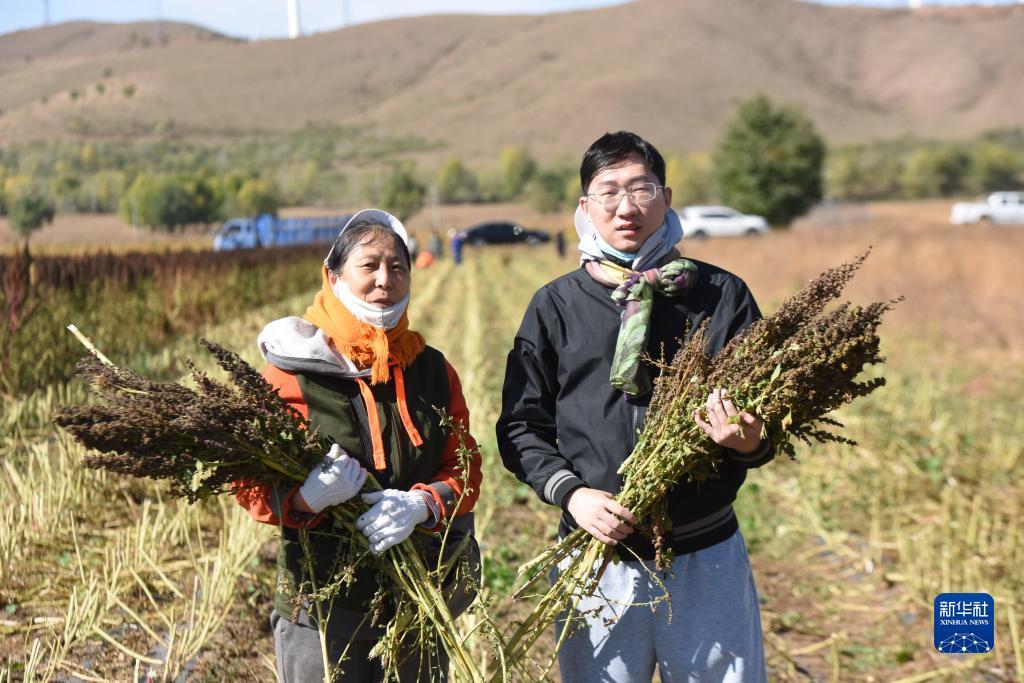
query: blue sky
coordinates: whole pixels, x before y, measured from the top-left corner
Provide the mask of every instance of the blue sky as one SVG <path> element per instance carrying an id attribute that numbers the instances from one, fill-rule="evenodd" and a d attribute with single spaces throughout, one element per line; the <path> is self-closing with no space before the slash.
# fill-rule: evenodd
<path id="1" fill-rule="evenodd" d="M 79 19 L 121 22 L 162 18 L 196 23 L 227 34 L 251 38 L 281 37 L 287 34 L 286 0 L 102 0 L 49 0 L 51 23 Z M 350 23 L 360 23 L 395 17 L 449 12 L 501 14 L 553 12 L 620 4 L 620 0 L 472 0 L 300 0 L 301 23 L 304 32 L 331 30 L 345 25 L 347 5 Z M 0 0 L 0 34 L 43 24 L 46 0 Z M 855 4 L 881 6 L 906 6 L 906 0 L 819 0 L 831 4 Z M 973 4 L 968 0 L 925 0 L 925 4 Z M 982 4 L 1012 4 L 1013 0 L 993 0 Z"/>

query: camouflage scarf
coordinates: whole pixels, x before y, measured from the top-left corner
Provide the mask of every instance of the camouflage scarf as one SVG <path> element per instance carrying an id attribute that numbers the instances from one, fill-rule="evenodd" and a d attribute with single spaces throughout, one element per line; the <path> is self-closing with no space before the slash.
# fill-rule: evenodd
<path id="1" fill-rule="evenodd" d="M 615 287 L 610 297 L 622 308 L 620 328 L 611 367 L 610 384 L 631 397 L 648 393 L 653 386 L 648 371 L 641 365 L 641 356 L 647 348 L 654 293 L 671 297 L 680 296 L 692 287 L 697 278 L 697 266 L 690 260 L 679 257 L 678 251 L 672 250 L 659 266 L 639 272 L 622 267 L 608 260 L 589 260 L 583 266 L 596 281 Z"/>

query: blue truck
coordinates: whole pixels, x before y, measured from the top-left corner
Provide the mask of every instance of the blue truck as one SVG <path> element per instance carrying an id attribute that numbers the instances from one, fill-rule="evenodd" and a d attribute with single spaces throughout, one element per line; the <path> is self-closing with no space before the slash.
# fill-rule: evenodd
<path id="1" fill-rule="evenodd" d="M 309 244 L 331 243 L 351 217 L 351 214 L 332 216 L 297 218 L 279 218 L 269 214 L 262 214 L 252 218 L 231 218 L 225 221 L 214 237 L 213 251 L 226 251 L 264 247 L 291 246 Z"/>

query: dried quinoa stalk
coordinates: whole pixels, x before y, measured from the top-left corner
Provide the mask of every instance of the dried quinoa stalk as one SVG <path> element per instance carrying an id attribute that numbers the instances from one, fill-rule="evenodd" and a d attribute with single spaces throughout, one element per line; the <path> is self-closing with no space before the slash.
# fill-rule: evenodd
<path id="1" fill-rule="evenodd" d="M 319 435 L 303 416 L 282 400 L 262 375 L 235 354 L 204 339 L 203 344 L 230 378 L 227 383 L 215 380 L 188 362 L 194 388 L 174 383 L 158 383 L 90 355 L 78 363 L 79 372 L 101 398 L 102 404 L 62 407 L 55 420 L 78 441 L 95 452 L 83 458 L 86 467 L 169 482 L 171 492 L 192 502 L 237 490 L 239 480 L 269 486 L 302 484 L 311 468 L 326 461 Z M 381 579 L 382 589 L 395 603 L 405 629 L 389 629 L 377 648 L 387 671 L 397 671 L 399 649 L 412 638 L 424 652 L 434 646 L 434 633 L 440 638 L 451 659 L 455 681 L 483 681 L 476 664 L 468 654 L 440 589 L 446 574 L 426 564 L 410 538 L 377 557 L 368 552 L 366 538 L 354 528 L 354 520 L 369 508 L 358 496 L 328 511 L 348 529 L 351 538 L 363 549 L 354 558 L 340 563 L 330 584 L 310 587 L 307 593 L 294 598 L 312 604 L 318 611 L 351 580 L 355 562 L 373 562 Z M 370 474 L 364 488 L 381 489 Z"/>

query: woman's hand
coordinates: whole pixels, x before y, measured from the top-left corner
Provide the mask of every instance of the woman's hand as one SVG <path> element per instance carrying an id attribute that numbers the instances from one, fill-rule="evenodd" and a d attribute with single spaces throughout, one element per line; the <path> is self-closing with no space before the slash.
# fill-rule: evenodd
<path id="1" fill-rule="evenodd" d="M 704 411 L 698 410 L 694 412 L 694 418 L 708 436 L 717 444 L 744 454 L 753 453 L 760 445 L 763 426 L 761 419 L 751 413 L 738 411 L 723 389 L 714 389 L 708 397 Z M 708 417 L 705 421 L 702 411 Z"/>
<path id="2" fill-rule="evenodd" d="M 402 491 L 394 489 L 362 494 L 361 499 L 373 506 L 357 519 L 355 525 L 367 538 L 373 553 L 378 554 L 409 537 L 417 525 L 427 521 L 431 514 L 426 499 L 430 494 L 423 491 Z"/>
<path id="3" fill-rule="evenodd" d="M 571 492 L 566 503 L 566 508 L 576 521 L 577 525 L 589 533 L 595 538 L 608 545 L 614 545 L 634 531 L 630 524 L 637 524 L 636 517 L 627 509 L 615 501 L 610 493 L 592 488 L 580 487 Z"/>
<path id="4" fill-rule="evenodd" d="M 317 514 L 328 507 L 341 504 L 355 496 L 363 486 L 367 473 L 357 460 L 349 456 L 338 444 L 334 444 L 325 456 L 324 464 L 315 466 L 309 473 L 305 482 L 293 498 L 293 508 L 301 512 Z"/>

